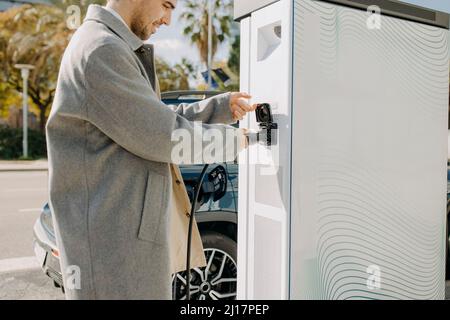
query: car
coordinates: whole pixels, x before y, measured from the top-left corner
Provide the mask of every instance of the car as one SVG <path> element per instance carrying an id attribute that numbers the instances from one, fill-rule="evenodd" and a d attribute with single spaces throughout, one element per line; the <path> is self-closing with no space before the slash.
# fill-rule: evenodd
<path id="1" fill-rule="evenodd" d="M 209 182 L 208 178 L 218 172 L 222 173 L 221 189 L 212 191 L 208 188 L 202 188 L 197 206 L 196 220 L 201 235 L 206 259 L 208 266 L 201 268 L 194 268 L 191 272 L 191 299 L 206 300 L 231 300 L 236 298 L 237 284 L 237 231 L 238 167 L 237 162 L 210 165 L 205 178 L 205 184 Z M 34 250 L 44 273 L 53 280 L 54 285 L 64 290 L 59 258 L 59 252 L 57 246 L 53 227 L 52 214 L 49 205 L 45 204 L 41 213 L 34 226 Z M 167 104 L 177 104 L 185 102 L 194 102 L 220 94 L 216 91 L 175 91 L 162 93 L 162 101 Z M 192 204 L 193 189 L 202 170 L 204 165 L 181 165 L 180 169 Z M 173 299 L 181 300 L 186 298 L 186 271 L 172 275 Z"/>

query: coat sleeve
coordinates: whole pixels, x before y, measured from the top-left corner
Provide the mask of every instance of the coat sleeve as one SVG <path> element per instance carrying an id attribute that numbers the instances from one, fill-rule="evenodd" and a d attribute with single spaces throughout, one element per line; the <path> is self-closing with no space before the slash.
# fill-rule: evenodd
<path id="1" fill-rule="evenodd" d="M 230 109 L 230 101 L 231 93 L 224 93 L 192 104 L 182 103 L 178 105 L 168 105 L 173 111 L 191 121 L 201 121 L 205 123 L 214 124 L 220 123 L 225 124 L 231 124 L 236 122 L 233 118 Z"/>
<path id="2" fill-rule="evenodd" d="M 130 51 L 118 44 L 109 43 L 99 46 L 90 53 L 85 66 L 85 84 L 86 96 L 84 106 L 85 120 L 91 123 L 123 148 L 138 156 L 151 161 L 180 164 L 187 164 L 232 161 L 243 148 L 245 138 L 243 132 L 230 126 L 193 122 L 179 114 L 181 110 L 173 110 L 161 102 L 155 95 L 149 94 L 149 85 L 142 75 Z M 217 104 L 212 100 L 190 106 L 181 106 L 188 115 L 199 113 L 204 115 L 197 118 L 208 120 L 215 118 L 203 109 L 209 104 Z M 217 152 L 209 152 L 206 158 L 202 157 L 199 153 L 212 148 L 211 139 L 204 139 L 204 132 L 213 132 L 223 137 L 222 149 Z M 182 150 L 183 156 L 178 152 L 180 148 L 180 140 L 188 139 L 192 150 Z"/>

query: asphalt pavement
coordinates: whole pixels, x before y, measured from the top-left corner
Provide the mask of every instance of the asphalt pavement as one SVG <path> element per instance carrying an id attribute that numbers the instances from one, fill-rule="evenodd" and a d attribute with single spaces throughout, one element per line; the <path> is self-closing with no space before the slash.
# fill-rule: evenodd
<path id="1" fill-rule="evenodd" d="M 60 300 L 65 298 L 61 290 L 54 287 L 53 283 L 41 270 L 35 257 L 32 244 L 33 238 L 33 226 L 48 198 L 47 163 L 44 159 L 40 161 L 0 161 L 0 299 L 14 300 L 27 299 Z"/>
<path id="2" fill-rule="evenodd" d="M 0 273 L 0 300 L 64 300 L 65 298 L 60 288 L 54 288 L 53 282 L 48 277 L 44 275 L 40 268 L 36 269 L 32 269 L 23 271 L 16 271 L 4 273 Z"/>
<path id="3" fill-rule="evenodd" d="M 0 171 L 0 260 L 12 258 L 35 256 L 32 245 L 33 233 L 33 226 L 48 198 L 48 192 L 47 171 Z"/>

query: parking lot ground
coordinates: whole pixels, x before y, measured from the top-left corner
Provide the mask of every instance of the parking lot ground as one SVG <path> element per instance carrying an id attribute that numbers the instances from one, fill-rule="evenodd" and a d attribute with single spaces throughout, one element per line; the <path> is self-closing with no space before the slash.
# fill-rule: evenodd
<path id="1" fill-rule="evenodd" d="M 0 273 L 0 300 L 65 300 L 64 295 L 60 288 L 55 288 L 52 281 L 39 269 L 33 269 L 31 270 L 23 270 L 14 272 Z"/>
<path id="2" fill-rule="evenodd" d="M 65 298 L 60 288 L 55 288 L 52 281 L 39 269 L 33 269 L 31 270 L 23 270 L 14 272 L 0 273 L 0 300 L 64 300 Z M 450 301 L 450 281 L 446 281 L 446 299 Z"/>

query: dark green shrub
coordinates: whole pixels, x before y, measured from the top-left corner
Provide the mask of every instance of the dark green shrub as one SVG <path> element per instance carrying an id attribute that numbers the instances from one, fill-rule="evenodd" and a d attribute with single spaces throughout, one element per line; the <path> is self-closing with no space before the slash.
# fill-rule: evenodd
<path id="1" fill-rule="evenodd" d="M 17 129 L 14 129 L 7 126 L 0 126 L 0 159 L 6 160 L 11 159 L 19 159 L 22 155 L 22 142 L 23 132 L 21 128 Z M 47 156 L 46 149 L 46 144 L 45 133 L 38 131 L 28 129 L 28 153 L 30 158 L 41 158 Z"/>

